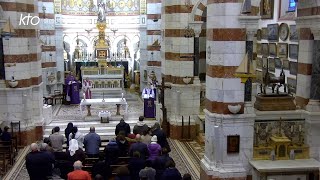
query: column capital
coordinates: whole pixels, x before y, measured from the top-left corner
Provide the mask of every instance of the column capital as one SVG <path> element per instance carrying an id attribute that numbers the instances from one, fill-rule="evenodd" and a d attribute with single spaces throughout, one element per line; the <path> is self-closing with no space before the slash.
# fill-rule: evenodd
<path id="1" fill-rule="evenodd" d="M 238 18 L 241 25 L 242 25 L 246 28 L 247 40 L 252 41 L 253 41 L 253 38 L 256 33 L 257 30 L 259 26 L 258 27 L 259 23 L 258 24 L 260 17 L 261 16 L 254 16 L 240 15 Z"/>
<path id="2" fill-rule="evenodd" d="M 195 36 L 195 37 L 199 37 L 202 29 L 201 29 L 203 22 L 204 21 L 192 21 L 194 22 L 190 22 L 189 24 L 192 28 L 194 30 Z"/>

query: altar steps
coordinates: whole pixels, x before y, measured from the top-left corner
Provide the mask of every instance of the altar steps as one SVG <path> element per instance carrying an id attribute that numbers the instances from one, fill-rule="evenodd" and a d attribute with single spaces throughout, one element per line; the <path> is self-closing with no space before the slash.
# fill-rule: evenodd
<path id="1" fill-rule="evenodd" d="M 61 127 L 60 128 L 60 132 L 63 136 L 64 135 L 64 131 L 67 126 L 68 122 L 73 122 L 74 126 L 78 127 L 79 132 L 83 133 L 84 135 L 88 133 L 91 126 L 94 126 L 96 130 L 96 133 L 100 135 L 102 140 L 106 139 L 110 139 L 114 137 L 115 137 L 115 131 L 116 125 L 120 122 L 118 121 L 109 121 L 109 123 L 101 123 L 98 121 L 85 122 L 84 120 L 74 121 L 76 120 L 69 120 L 71 121 L 64 120 L 63 122 L 54 120 L 50 124 L 46 125 L 44 131 L 44 138 L 49 137 L 53 128 L 57 126 Z M 130 125 L 132 131 L 138 120 L 138 118 L 129 118 L 131 119 L 125 121 Z M 156 121 L 154 120 L 146 120 L 144 121 L 149 127 L 153 126 Z"/>

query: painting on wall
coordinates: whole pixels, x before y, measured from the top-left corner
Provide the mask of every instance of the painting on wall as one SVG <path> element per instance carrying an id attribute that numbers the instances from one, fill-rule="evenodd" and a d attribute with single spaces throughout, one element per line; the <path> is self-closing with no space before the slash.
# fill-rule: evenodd
<path id="1" fill-rule="evenodd" d="M 261 44 L 257 43 L 256 46 L 256 51 L 257 55 L 261 55 Z"/>
<path id="2" fill-rule="evenodd" d="M 296 27 L 296 25 L 290 25 L 290 39 L 289 37 L 290 41 L 298 41 L 298 33 Z"/>
<path id="3" fill-rule="evenodd" d="M 289 68 L 290 74 L 295 75 L 297 75 L 298 67 L 298 63 L 296 62 L 289 61 Z"/>
<path id="4" fill-rule="evenodd" d="M 279 37 L 279 25 L 277 24 L 269 24 L 267 25 L 268 33 L 268 40 L 271 41 L 278 41 Z"/>
<path id="5" fill-rule="evenodd" d="M 278 57 L 282 57 L 287 58 L 288 52 L 288 45 L 285 43 L 278 43 Z"/>
<path id="6" fill-rule="evenodd" d="M 261 54 L 265 57 L 269 56 L 269 44 L 267 43 L 262 43 L 261 46 Z"/>
<path id="7" fill-rule="evenodd" d="M 263 61 L 262 63 L 262 58 L 257 58 L 257 62 L 256 60 L 257 64 L 256 62 L 256 68 L 261 69 L 262 69 L 262 67 Z"/>
<path id="8" fill-rule="evenodd" d="M 261 39 L 263 39 L 267 40 L 268 38 L 268 29 L 265 27 L 261 29 Z"/>
<path id="9" fill-rule="evenodd" d="M 289 93 L 294 93 L 295 95 L 296 91 L 296 88 L 297 82 L 295 78 L 287 77 L 287 81 L 288 89 Z"/>
<path id="10" fill-rule="evenodd" d="M 275 62 L 274 58 L 268 58 L 268 63 L 269 67 L 268 65 L 268 70 L 272 72 L 275 72 Z"/>
<path id="11" fill-rule="evenodd" d="M 282 69 L 289 70 L 289 60 L 287 59 L 282 59 L 283 67 L 284 68 Z"/>
<path id="12" fill-rule="evenodd" d="M 257 40 L 260 41 L 261 41 L 262 35 L 261 29 L 259 29 L 258 28 L 257 33 L 256 37 L 257 35 Z"/>
<path id="13" fill-rule="evenodd" d="M 239 153 L 240 149 L 240 136 L 238 135 L 230 135 L 228 136 L 227 137 L 227 153 Z"/>
<path id="14" fill-rule="evenodd" d="M 275 68 L 280 69 L 282 68 L 282 62 L 280 58 L 274 58 L 275 64 Z"/>
<path id="15" fill-rule="evenodd" d="M 296 44 L 289 44 L 289 58 L 296 59 L 298 59 L 298 45 Z"/>
<path id="16" fill-rule="evenodd" d="M 262 19 L 271 19 L 273 18 L 274 4 L 274 0 L 261 0 L 260 3 L 260 14 Z"/>
<path id="17" fill-rule="evenodd" d="M 276 57 L 277 55 L 277 47 L 276 43 L 269 43 L 269 56 Z"/>

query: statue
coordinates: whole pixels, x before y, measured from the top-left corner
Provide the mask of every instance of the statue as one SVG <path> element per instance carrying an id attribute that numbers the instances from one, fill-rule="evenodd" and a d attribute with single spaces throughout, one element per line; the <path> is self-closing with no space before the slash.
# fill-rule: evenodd
<path id="1" fill-rule="evenodd" d="M 106 21 L 105 8 L 106 10 L 105 3 L 102 1 L 104 0 L 100 0 L 99 4 L 98 5 L 98 22 L 102 23 L 106 22 Z"/>

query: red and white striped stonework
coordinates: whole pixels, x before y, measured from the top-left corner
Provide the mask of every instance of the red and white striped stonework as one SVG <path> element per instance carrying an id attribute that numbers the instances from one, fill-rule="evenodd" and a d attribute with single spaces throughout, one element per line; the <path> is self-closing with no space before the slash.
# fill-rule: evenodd
<path id="1" fill-rule="evenodd" d="M 174 84 L 184 84 L 183 78 L 187 76 L 189 77 L 193 77 L 193 57 L 189 57 L 193 55 L 193 38 L 185 38 L 184 30 L 188 25 L 189 20 L 193 5 L 185 5 L 185 1 L 163 1 L 162 4 L 162 28 L 164 35 L 165 39 L 161 48 L 162 66 L 162 73 L 165 77 L 166 82 L 170 82 Z"/>
<path id="2" fill-rule="evenodd" d="M 240 79 L 234 76 L 235 71 L 243 59 L 245 51 L 246 29 L 241 27 L 238 18 L 241 7 L 241 3 L 237 0 L 208 0 L 207 13 L 207 55 L 206 59 L 207 63 L 206 76 L 206 109 L 212 113 L 225 114 L 229 114 L 228 105 L 235 105 L 240 104 L 242 107 L 239 113 L 243 113 L 244 97 L 244 86 L 241 84 Z"/>
<path id="3" fill-rule="evenodd" d="M 302 108 L 305 108 L 309 101 L 310 95 L 311 78 L 312 68 L 312 64 L 313 42 L 313 36 L 311 32 L 310 28 L 300 28 L 299 31 L 299 47 L 298 68 L 297 81 L 296 100 L 296 104 Z"/>
<path id="4" fill-rule="evenodd" d="M 161 0 L 148 0 L 147 3 L 147 33 L 146 31 L 147 37 L 147 68 L 149 72 L 154 70 L 159 82 L 161 75 L 161 63 L 160 50 L 162 41 L 161 32 Z"/>
<path id="5" fill-rule="evenodd" d="M 8 40 L 3 40 L 4 46 L 4 57 L 6 77 L 7 81 L 11 80 L 12 76 L 14 76 L 15 80 L 18 80 L 18 87 L 29 87 L 35 85 L 39 85 L 42 81 L 41 72 L 40 49 L 38 45 L 37 37 L 37 33 L 38 25 L 33 25 L 30 23 L 27 25 L 19 24 L 21 15 L 23 16 L 28 15 L 29 12 L 31 16 L 38 16 L 38 10 L 37 1 L 31 0 L 27 0 L 22 3 L 20 1 L 0 2 L 4 12 L 5 19 L 10 19 L 12 25 L 15 31 L 15 35 Z"/>

